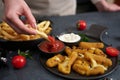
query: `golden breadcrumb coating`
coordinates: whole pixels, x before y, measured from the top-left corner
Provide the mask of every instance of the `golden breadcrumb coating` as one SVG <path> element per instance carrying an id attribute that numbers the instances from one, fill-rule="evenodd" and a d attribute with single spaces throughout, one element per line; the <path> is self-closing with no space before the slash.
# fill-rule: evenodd
<path id="1" fill-rule="evenodd" d="M 104 48 L 104 44 L 101 42 L 80 42 L 79 45 L 80 47 L 85 48 Z"/>
<path id="2" fill-rule="evenodd" d="M 69 57 L 65 57 L 65 60 L 61 63 L 58 64 L 58 71 L 64 74 L 70 74 L 71 70 L 71 67 L 74 62 L 77 58 L 78 56 L 76 52 L 72 52 L 72 53 Z"/>
<path id="3" fill-rule="evenodd" d="M 62 62 L 64 60 L 64 56 L 60 54 L 58 54 L 50 58 L 46 61 L 46 65 L 49 67 L 54 67 L 58 65 L 58 63 Z"/>
<path id="4" fill-rule="evenodd" d="M 105 66 L 111 66 L 112 64 L 112 63 L 111 59 L 98 55 L 89 53 L 90 52 L 86 52 L 85 54 L 85 58 L 88 60 L 92 59 L 91 58 L 95 60 L 96 62 Z"/>

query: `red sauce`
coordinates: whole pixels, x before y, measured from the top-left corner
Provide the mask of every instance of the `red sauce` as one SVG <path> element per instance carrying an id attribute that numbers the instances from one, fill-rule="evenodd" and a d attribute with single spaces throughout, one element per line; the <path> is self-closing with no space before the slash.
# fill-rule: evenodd
<path id="1" fill-rule="evenodd" d="M 55 44 L 55 38 L 54 37 L 49 35 L 48 38 L 49 41 L 53 44 Z"/>
<path id="2" fill-rule="evenodd" d="M 40 44 L 39 47 L 42 51 L 50 53 L 48 52 L 58 52 L 63 49 L 64 45 L 64 43 L 60 42 L 62 41 L 56 40 L 55 39 L 54 44 L 48 41 L 45 41 Z"/>

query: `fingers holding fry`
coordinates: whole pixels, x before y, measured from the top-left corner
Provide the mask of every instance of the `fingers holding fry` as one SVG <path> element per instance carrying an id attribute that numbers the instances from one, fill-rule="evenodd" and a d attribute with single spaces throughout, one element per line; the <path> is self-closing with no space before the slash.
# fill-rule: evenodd
<path id="1" fill-rule="evenodd" d="M 52 28 L 50 26 L 51 22 L 50 24 L 50 21 L 43 21 L 39 23 L 38 23 L 37 27 L 38 25 L 38 30 L 37 30 L 40 34 L 33 35 L 19 34 L 14 31 L 8 24 L 4 22 L 0 23 L 0 38 L 2 38 L 8 40 L 15 41 L 19 41 L 32 40 L 42 38 L 46 38 L 47 40 L 47 34 L 49 34 L 51 32 Z M 26 24 L 27 27 L 30 27 L 30 29 L 32 28 L 28 25 L 30 24 Z"/>

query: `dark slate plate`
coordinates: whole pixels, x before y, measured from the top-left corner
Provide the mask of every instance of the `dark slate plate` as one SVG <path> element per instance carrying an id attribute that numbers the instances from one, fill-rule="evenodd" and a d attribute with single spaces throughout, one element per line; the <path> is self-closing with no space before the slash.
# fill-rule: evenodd
<path id="1" fill-rule="evenodd" d="M 102 78 L 110 74 L 114 71 L 115 71 L 115 70 L 117 67 L 118 61 L 118 57 L 110 57 L 110 56 L 108 57 L 112 60 L 112 64 L 113 63 L 111 67 L 109 67 L 107 71 L 102 75 L 94 76 L 83 76 L 77 73 L 72 70 L 70 74 L 68 75 L 60 74 L 62 73 L 58 72 L 57 67 L 53 68 L 50 68 L 46 66 L 45 62 L 46 62 L 48 58 L 44 56 L 41 56 L 40 59 L 41 64 L 43 65 L 45 69 L 46 69 L 52 73 L 59 76 L 69 79 L 78 80 L 76 79 L 83 80 L 87 80 L 88 79 L 89 80 L 94 79 L 94 80 Z"/>
<path id="2" fill-rule="evenodd" d="M 109 57 L 111 59 L 113 64 L 112 65 L 112 66 L 108 68 L 108 69 L 103 75 L 91 76 L 84 76 L 77 73 L 72 70 L 70 74 L 69 75 L 65 75 L 59 72 L 58 73 L 57 67 L 51 68 L 47 67 L 45 63 L 49 57 L 42 55 L 40 57 L 40 61 L 44 68 L 54 74 L 65 78 L 67 79 L 71 79 L 75 80 L 79 79 L 80 80 L 93 80 L 94 78 L 94 80 L 102 78 L 110 74 L 114 71 L 115 71 L 116 67 L 117 69 L 118 61 L 118 57 L 112 57 L 108 55 L 108 59 Z M 90 37 L 90 41 L 99 41 L 97 39 L 91 38 Z"/>

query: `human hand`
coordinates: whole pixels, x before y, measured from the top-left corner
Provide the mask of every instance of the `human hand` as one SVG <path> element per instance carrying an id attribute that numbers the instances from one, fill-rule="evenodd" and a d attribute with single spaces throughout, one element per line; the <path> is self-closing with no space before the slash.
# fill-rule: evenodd
<path id="1" fill-rule="evenodd" d="M 103 12 L 111 12 L 120 11 L 120 6 L 118 5 L 113 3 L 109 3 L 104 0 L 100 0 L 102 1 L 97 2 L 95 5 L 98 10 L 98 11 Z"/>
<path id="2" fill-rule="evenodd" d="M 25 16 L 26 17 L 25 22 L 27 22 L 28 25 L 29 23 L 32 27 L 33 28 L 37 29 L 36 28 L 36 21 L 33 15 L 32 14 L 30 9 L 24 0 L 4 0 L 5 12 L 4 20 L 13 28 L 16 32 L 22 34 L 20 33 L 29 34 L 36 34 L 37 33 L 36 30 L 35 30 L 28 28 L 20 18 L 20 16 Z"/>

